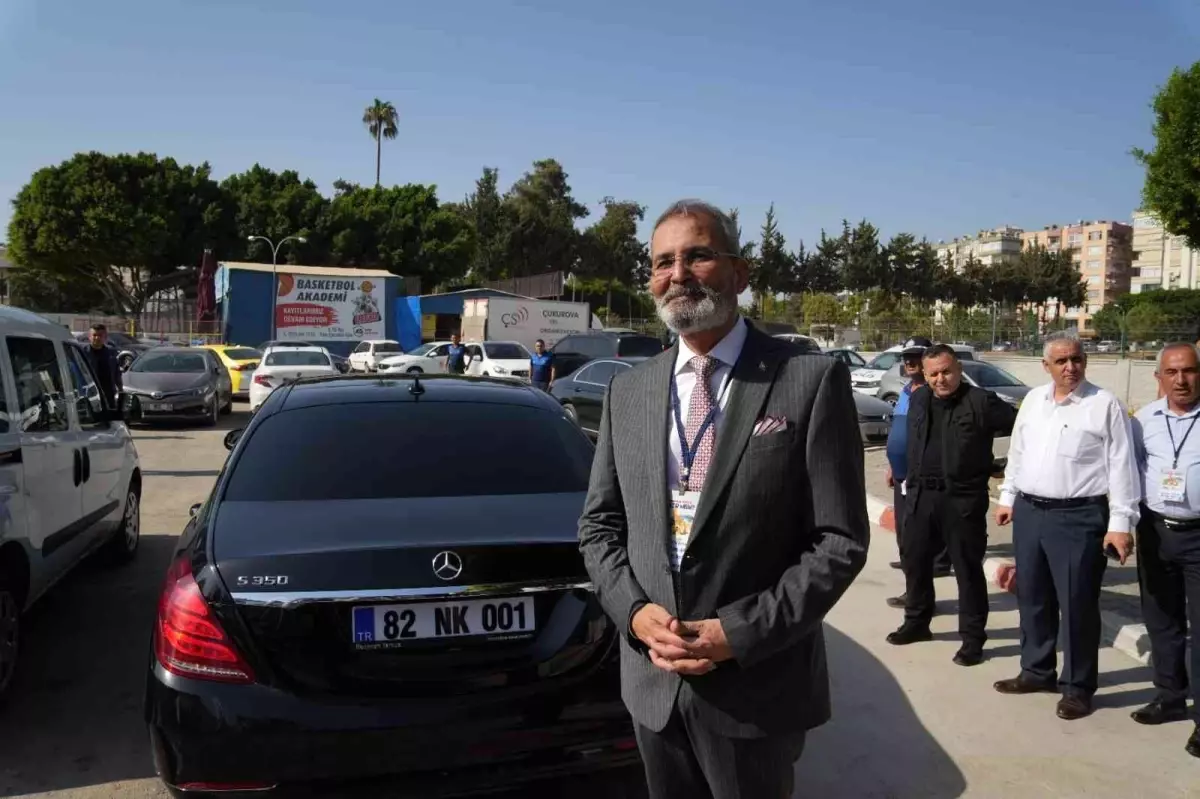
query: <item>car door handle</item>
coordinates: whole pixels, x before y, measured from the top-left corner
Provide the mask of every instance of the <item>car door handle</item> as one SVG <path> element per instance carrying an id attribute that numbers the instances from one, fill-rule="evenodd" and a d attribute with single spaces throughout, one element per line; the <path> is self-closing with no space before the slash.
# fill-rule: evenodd
<path id="1" fill-rule="evenodd" d="M 13 464 L 22 463 L 22 450 L 20 446 L 14 448 L 6 451 L 0 451 L 0 466 Z"/>
<path id="2" fill-rule="evenodd" d="M 82 458 L 79 450 L 73 450 L 73 484 L 77 487 L 82 483 Z"/>
<path id="3" fill-rule="evenodd" d="M 90 454 L 87 448 L 85 447 L 81 450 L 82 466 L 82 482 L 87 482 L 90 478 Z"/>

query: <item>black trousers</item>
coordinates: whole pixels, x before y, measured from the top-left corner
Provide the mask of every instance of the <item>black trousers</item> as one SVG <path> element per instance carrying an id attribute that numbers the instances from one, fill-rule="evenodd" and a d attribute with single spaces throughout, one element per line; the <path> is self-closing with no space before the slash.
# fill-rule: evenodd
<path id="1" fill-rule="evenodd" d="M 896 538 L 902 566 L 904 561 L 904 531 L 908 515 L 907 500 L 906 495 L 902 492 L 900 480 L 894 480 L 893 493 L 893 513 L 896 530 Z M 934 544 L 936 548 L 940 543 L 940 548 L 934 562 L 934 568 L 938 571 L 947 571 L 951 568 L 952 563 L 947 546 L 941 539 L 940 534 Z"/>
<path id="2" fill-rule="evenodd" d="M 909 487 L 918 492 L 905 528 L 902 556 L 907 586 L 905 624 L 928 626 L 935 610 L 934 561 L 943 541 L 955 570 L 959 596 L 959 635 L 964 644 L 982 647 L 985 642 L 989 603 L 987 585 L 983 565 L 987 542 L 987 520 L 988 500 L 986 491 L 960 494 Z"/>
<path id="3" fill-rule="evenodd" d="M 1143 619 L 1150 637 L 1154 682 L 1160 699 L 1171 703 L 1187 701 L 1189 684 L 1186 661 L 1189 625 L 1192 631 L 1191 670 L 1194 680 L 1200 681 L 1200 529 L 1188 531 L 1169 530 L 1157 515 L 1143 507 L 1138 529 L 1138 565 Z M 1198 704 L 1192 710 L 1200 723 L 1200 691 L 1196 691 L 1193 682 L 1191 693 Z"/>
<path id="4" fill-rule="evenodd" d="M 1066 508 L 1041 508 L 1020 495 L 1014 504 L 1013 527 L 1018 602 L 1020 617 L 1022 677 L 1044 684 L 1055 683 L 1060 620 L 1065 627 L 1063 669 L 1056 683 L 1063 694 L 1090 698 L 1097 689 L 1101 623 L 1099 598 L 1107 562 L 1102 547 L 1108 523 L 1107 502 Z"/>
<path id="5" fill-rule="evenodd" d="M 690 689 L 685 685 L 679 693 L 674 710 L 665 728 L 657 732 L 635 723 L 635 733 L 645 770 L 650 799 L 790 799 L 794 786 L 794 765 L 804 751 L 806 732 L 754 739 L 732 738 L 717 734 L 700 723 L 691 710 Z"/>
<path id="6" fill-rule="evenodd" d="M 531 385 L 536 388 L 544 392 L 548 392 L 550 387 L 549 381 L 531 381 Z"/>

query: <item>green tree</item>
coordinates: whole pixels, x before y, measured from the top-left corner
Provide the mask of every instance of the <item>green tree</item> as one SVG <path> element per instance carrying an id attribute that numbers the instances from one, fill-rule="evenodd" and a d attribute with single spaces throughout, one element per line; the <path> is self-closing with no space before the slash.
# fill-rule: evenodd
<path id="1" fill-rule="evenodd" d="M 618 201 L 611 197 L 605 197 L 601 202 L 604 212 L 603 216 L 584 232 L 581 264 L 584 274 L 602 281 L 606 287 L 605 307 L 611 314 L 613 289 L 619 284 L 630 287 L 638 284 L 643 276 L 640 272 L 640 265 L 648 262 L 647 246 L 637 238 L 637 225 L 645 218 L 645 207 L 633 201 Z"/>
<path id="2" fill-rule="evenodd" d="M 1154 213 L 1170 233 L 1183 236 L 1192 248 L 1200 248 L 1200 61 L 1185 71 L 1176 69 L 1155 96 L 1153 102 L 1155 147 L 1150 152 L 1135 147 L 1132 154 L 1147 168 L 1142 194 L 1144 207 Z"/>
<path id="3" fill-rule="evenodd" d="M 505 206 L 498 189 L 498 169 L 485 167 L 482 175 L 476 182 L 475 191 L 465 199 L 459 209 L 474 232 L 474 247 L 469 264 L 469 273 L 479 280 L 493 280 L 508 277 L 507 255 L 509 244 L 509 221 L 506 214 Z"/>
<path id="4" fill-rule="evenodd" d="M 81 280 L 88 282 L 104 296 L 104 310 L 124 314 L 139 314 L 149 296 L 166 287 L 179 284 L 188 273 L 177 268 L 197 266 L 206 247 L 220 253 L 234 250 L 237 237 L 232 210 L 218 184 L 211 179 L 209 165 L 190 166 L 149 153 L 110 155 L 92 152 L 79 154 L 61 164 L 37 170 L 13 202 L 13 216 L 8 227 L 9 258 L 25 272 L 22 279 L 40 275 L 62 287 L 79 286 Z"/>
<path id="5" fill-rule="evenodd" d="M 220 186 L 233 210 L 239 246 L 232 252 L 222 253 L 223 257 L 270 264 L 272 260 L 271 248 L 262 241 L 247 241 L 250 235 L 263 235 L 277 243 L 287 236 L 298 235 L 307 238 L 305 243 L 292 242 L 280 252 L 289 263 L 319 264 L 328 262 L 328 246 L 317 233 L 319 223 L 329 204 L 311 180 L 302 180 L 296 171 L 289 169 L 279 174 L 256 163 L 250 170 L 227 177 Z"/>
<path id="6" fill-rule="evenodd" d="M 1171 331 L 1172 326 L 1170 317 L 1154 304 L 1144 303 L 1137 303 L 1127 314 L 1125 318 L 1127 341 L 1136 341 L 1140 342 L 1162 340 L 1170 340 L 1174 337 Z"/>
<path id="7" fill-rule="evenodd" d="M 851 291 L 860 292 L 882 287 L 891 282 L 890 276 L 886 274 L 886 265 L 883 252 L 879 242 L 878 230 L 864 219 L 852 231 L 847 223 L 843 222 L 842 246 L 844 255 L 842 271 L 842 284 L 844 288 Z"/>
<path id="8" fill-rule="evenodd" d="M 1120 340 L 1125 322 L 1124 311 L 1113 303 L 1109 303 L 1104 306 L 1091 317 L 1090 324 L 1100 339 L 1111 340 Z"/>
<path id="9" fill-rule="evenodd" d="M 792 269 L 791 254 L 787 251 L 785 238 L 778 229 L 773 203 L 769 208 L 761 231 L 757 257 L 750 270 L 749 285 L 758 305 L 760 316 L 764 310 L 764 299 L 769 295 L 785 291 L 789 288 L 792 281 Z"/>
<path id="10" fill-rule="evenodd" d="M 805 260 L 798 256 L 796 261 L 797 271 L 796 290 L 818 293 L 836 293 L 846 288 L 843 279 L 846 240 L 842 237 L 829 237 L 823 228 L 816 248 Z"/>
<path id="11" fill-rule="evenodd" d="M 739 212 L 737 208 L 733 208 L 728 213 L 737 231 L 739 244 L 738 255 L 752 265 L 755 259 L 756 242 L 746 241 L 743 235 L 742 229 L 740 225 Z"/>
<path id="12" fill-rule="evenodd" d="M 581 237 L 575 223 L 589 215 L 588 209 L 574 199 L 563 166 L 553 159 L 535 161 L 532 171 L 527 173 L 510 188 L 504 199 L 505 211 L 510 222 L 508 257 L 511 278 L 573 268 L 577 260 Z"/>
<path id="13" fill-rule="evenodd" d="M 472 230 L 453 208 L 438 204 L 435 187 L 416 184 L 370 189 L 339 181 L 336 195 L 322 221 L 320 232 L 330 244 L 332 261 L 339 265 L 384 269 L 400 275 L 421 278 L 422 286 L 430 288 L 460 279 L 465 275 L 474 245 Z"/>
<path id="14" fill-rule="evenodd" d="M 816 324 L 825 324 L 840 325 L 848 322 L 846 310 L 833 294 L 822 293 L 803 294 L 801 301 L 801 306 L 804 323 L 807 327 Z"/>
<path id="15" fill-rule="evenodd" d="M 376 97 L 372 104 L 367 107 L 363 113 L 362 122 L 376 143 L 376 187 L 380 187 L 381 167 L 381 145 L 384 138 L 392 140 L 398 136 L 398 113 L 392 102 L 385 102 Z"/>

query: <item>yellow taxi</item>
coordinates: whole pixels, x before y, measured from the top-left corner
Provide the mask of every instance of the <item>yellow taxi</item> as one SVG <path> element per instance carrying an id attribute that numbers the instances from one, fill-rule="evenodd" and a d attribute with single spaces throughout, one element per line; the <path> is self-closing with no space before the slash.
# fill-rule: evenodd
<path id="1" fill-rule="evenodd" d="M 225 366 L 231 377 L 233 395 L 238 398 L 248 398 L 251 383 L 253 379 L 254 371 L 259 364 L 262 354 L 258 349 L 231 344 L 216 344 L 203 347 L 214 352 Z"/>

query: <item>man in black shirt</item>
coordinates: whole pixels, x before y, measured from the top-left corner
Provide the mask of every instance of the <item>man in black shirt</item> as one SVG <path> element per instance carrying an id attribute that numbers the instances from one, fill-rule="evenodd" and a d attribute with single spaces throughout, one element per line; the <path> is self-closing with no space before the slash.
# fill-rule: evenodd
<path id="1" fill-rule="evenodd" d="M 908 518 L 902 555 L 907 586 L 904 624 L 886 638 L 890 644 L 903 645 L 932 639 L 929 624 L 934 612 L 934 559 L 943 539 L 949 551 L 959 587 L 959 631 L 962 644 L 953 662 L 968 667 L 982 662 L 988 612 L 987 585 L 982 566 L 987 542 L 988 483 L 993 461 L 992 438 L 1010 434 L 1017 411 L 993 393 L 963 382 L 961 364 L 952 348 L 941 343 L 925 350 L 922 367 L 928 384 L 912 393 L 908 415 L 909 478 L 907 484 Z"/>
<path id="2" fill-rule="evenodd" d="M 107 345 L 107 330 L 104 324 L 96 324 L 91 327 L 89 333 L 89 347 L 87 352 L 91 368 L 96 378 L 99 390 L 107 398 L 106 405 L 116 407 L 116 397 L 123 388 L 120 368 L 115 350 Z"/>

